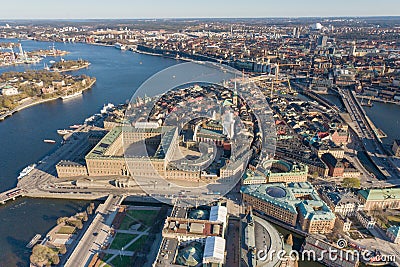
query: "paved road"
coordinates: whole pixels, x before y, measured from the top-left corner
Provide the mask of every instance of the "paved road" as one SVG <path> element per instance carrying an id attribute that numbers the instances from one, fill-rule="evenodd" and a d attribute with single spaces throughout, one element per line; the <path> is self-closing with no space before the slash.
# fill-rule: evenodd
<path id="1" fill-rule="evenodd" d="M 87 230 L 79 242 L 74 251 L 68 259 L 64 266 L 69 266 L 73 267 L 78 266 L 87 266 L 91 259 L 93 255 L 99 251 L 103 245 L 103 241 L 107 238 L 111 225 L 106 224 L 110 221 L 109 216 L 116 213 L 112 213 L 118 208 L 118 206 L 122 201 L 124 197 L 122 196 L 117 196 L 109 195 L 105 203 L 100 205 L 96 211 L 96 215 L 92 223 Z"/>

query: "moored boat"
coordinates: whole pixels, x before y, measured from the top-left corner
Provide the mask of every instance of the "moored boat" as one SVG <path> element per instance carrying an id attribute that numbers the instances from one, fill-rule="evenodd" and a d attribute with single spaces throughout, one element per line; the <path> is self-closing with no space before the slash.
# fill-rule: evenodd
<path id="1" fill-rule="evenodd" d="M 22 170 L 17 178 L 17 179 L 21 179 L 22 178 L 31 172 L 37 165 L 36 164 L 32 164 L 26 167 Z"/>
<path id="2" fill-rule="evenodd" d="M 62 130 L 57 130 L 57 133 L 60 135 L 65 135 L 73 132 L 73 130 L 61 129 Z"/>
<path id="3" fill-rule="evenodd" d="M 68 95 L 62 96 L 61 98 L 62 100 L 66 100 L 77 97 L 81 95 L 82 95 L 82 91 L 78 91 L 78 92 Z"/>

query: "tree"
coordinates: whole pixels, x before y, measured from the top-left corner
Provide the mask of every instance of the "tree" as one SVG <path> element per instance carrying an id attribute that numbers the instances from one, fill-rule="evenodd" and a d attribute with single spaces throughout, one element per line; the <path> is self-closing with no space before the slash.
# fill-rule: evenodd
<path id="1" fill-rule="evenodd" d="M 53 264 L 56 265 L 60 263 L 60 260 L 58 255 L 56 254 L 52 254 L 50 257 L 49 261 Z"/>
<path id="2" fill-rule="evenodd" d="M 84 212 L 82 219 L 85 223 L 88 219 L 88 215 L 87 212 Z"/>
<path id="3" fill-rule="evenodd" d="M 67 223 L 65 224 L 67 224 L 71 226 L 75 227 L 79 229 L 82 229 L 83 228 L 83 224 L 81 220 L 69 220 L 65 222 Z"/>
<path id="4" fill-rule="evenodd" d="M 66 246 L 63 244 L 62 243 L 58 249 L 59 253 L 64 255 L 67 251 Z"/>
<path id="5" fill-rule="evenodd" d="M 87 214 L 91 215 L 93 212 L 92 208 L 90 207 L 92 206 L 88 206 L 87 209 Z"/>
<path id="6" fill-rule="evenodd" d="M 13 106 L 12 101 L 8 98 L 4 98 L 3 101 L 3 106 L 8 109 L 11 109 Z"/>
<path id="7" fill-rule="evenodd" d="M 57 224 L 59 224 L 63 223 L 69 219 L 66 217 L 59 217 L 57 220 Z"/>

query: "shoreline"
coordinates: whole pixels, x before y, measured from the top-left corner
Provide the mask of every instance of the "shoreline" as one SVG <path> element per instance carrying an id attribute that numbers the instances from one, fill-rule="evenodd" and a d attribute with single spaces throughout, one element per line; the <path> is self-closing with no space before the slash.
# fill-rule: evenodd
<path id="1" fill-rule="evenodd" d="M 382 103 L 387 104 L 392 104 L 400 106 L 400 101 L 387 100 L 383 100 L 378 98 L 373 98 L 373 97 L 357 95 L 356 97 L 361 99 L 365 99 L 373 101 Z"/>
<path id="2" fill-rule="evenodd" d="M 44 103 L 56 100 L 61 98 L 63 96 L 56 96 L 58 97 L 54 97 L 47 99 L 45 99 L 37 100 L 31 103 L 25 105 L 21 105 L 0 116 L 0 122 L 4 121 L 6 118 L 10 117 L 15 113 L 23 110 L 30 107 Z M 93 81 L 87 86 L 80 90 L 80 92 L 83 92 L 89 89 L 93 86 L 96 81 L 96 78 L 93 78 Z"/>

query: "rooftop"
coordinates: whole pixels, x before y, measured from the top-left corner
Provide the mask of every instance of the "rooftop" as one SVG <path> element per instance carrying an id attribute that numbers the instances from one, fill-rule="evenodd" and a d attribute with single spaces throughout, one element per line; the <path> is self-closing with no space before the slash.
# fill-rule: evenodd
<path id="1" fill-rule="evenodd" d="M 322 201 L 318 194 L 311 184 L 307 182 L 301 182 L 299 183 L 290 183 L 287 187 L 282 183 L 278 183 L 255 185 L 244 186 L 241 188 L 241 192 L 270 203 L 274 205 L 285 209 L 293 213 L 298 214 L 298 210 L 305 218 L 312 220 L 330 220 L 336 217 L 335 216 L 323 200 Z"/>
<path id="2" fill-rule="evenodd" d="M 367 200 L 371 200 L 380 201 L 391 199 L 400 199 L 400 188 L 383 188 L 381 189 L 364 189 L 359 191 L 358 194 L 362 197 Z"/>

